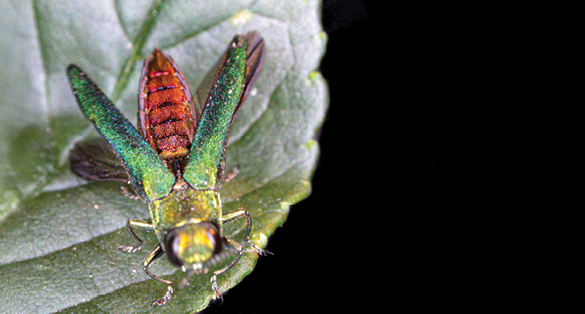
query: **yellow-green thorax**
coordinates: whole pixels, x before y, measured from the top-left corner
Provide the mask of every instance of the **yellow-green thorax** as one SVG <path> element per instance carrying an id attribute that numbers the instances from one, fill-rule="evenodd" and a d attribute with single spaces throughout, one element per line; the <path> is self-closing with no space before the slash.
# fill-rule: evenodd
<path id="1" fill-rule="evenodd" d="M 155 229 L 160 242 L 165 250 L 164 244 L 166 235 L 170 230 L 190 224 L 195 224 L 203 222 L 211 223 L 216 225 L 221 235 L 221 224 L 220 219 L 222 212 L 219 192 L 213 189 L 201 190 L 194 189 L 181 178 L 178 178 L 170 194 L 166 197 L 149 203 L 150 212 Z"/>

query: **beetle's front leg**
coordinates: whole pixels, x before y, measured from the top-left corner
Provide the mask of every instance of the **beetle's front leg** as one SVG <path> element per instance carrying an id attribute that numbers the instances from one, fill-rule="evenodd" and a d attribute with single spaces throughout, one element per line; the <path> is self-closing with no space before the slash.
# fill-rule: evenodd
<path id="1" fill-rule="evenodd" d="M 168 288 L 167 293 L 161 298 L 151 304 L 152 306 L 159 305 L 163 305 L 167 303 L 170 299 L 173 292 L 173 288 L 171 287 L 172 281 L 165 280 L 158 276 L 153 274 L 149 271 L 149 267 L 163 255 L 164 255 L 164 251 L 162 249 L 161 245 L 157 245 L 157 246 L 143 261 L 143 265 L 145 273 L 152 278 L 159 282 L 166 284 Z"/>
<path id="2" fill-rule="evenodd" d="M 210 281 L 212 284 L 212 288 L 216 294 L 216 299 L 221 299 L 222 296 L 219 290 L 217 283 L 217 276 L 224 273 L 233 267 L 239 261 L 241 257 L 243 252 L 243 248 L 240 244 L 233 240 L 227 237 L 223 237 L 223 245 L 230 246 L 236 250 L 238 255 L 235 259 L 234 259 L 227 265 L 221 269 L 214 271 Z"/>
<path id="3" fill-rule="evenodd" d="M 246 235 L 245 236 L 244 241 L 247 242 L 256 253 L 263 256 L 268 255 L 268 254 L 273 255 L 271 252 L 262 249 L 257 246 L 250 240 L 250 236 L 252 225 L 251 215 L 245 209 L 241 208 L 239 209 L 222 215 L 221 220 L 223 222 L 229 222 L 237 218 L 246 217 L 247 225 Z"/>
<path id="4" fill-rule="evenodd" d="M 251 228 L 252 226 L 251 215 L 244 209 L 239 209 L 225 214 L 219 219 L 224 223 L 229 222 L 242 217 L 246 217 L 247 227 L 244 242 L 249 244 L 256 254 L 265 256 L 264 255 L 272 254 L 271 252 L 264 250 L 255 245 L 250 239 Z M 214 271 L 211 279 L 212 287 L 216 294 L 217 299 L 221 299 L 221 294 L 217 282 L 217 276 L 226 272 L 238 263 L 243 253 L 243 248 L 241 244 L 227 237 L 223 237 L 223 242 L 225 246 L 229 246 L 236 250 L 238 255 L 227 265 L 221 269 Z"/>
<path id="5" fill-rule="evenodd" d="M 132 228 L 133 227 L 148 231 L 155 231 L 154 225 L 145 220 L 129 219 L 126 224 L 127 229 L 131 236 L 137 240 L 139 244 L 135 246 L 118 246 L 118 249 L 123 250 L 127 252 L 135 252 L 141 249 L 144 243 L 144 241 L 139 238 L 134 232 Z"/>

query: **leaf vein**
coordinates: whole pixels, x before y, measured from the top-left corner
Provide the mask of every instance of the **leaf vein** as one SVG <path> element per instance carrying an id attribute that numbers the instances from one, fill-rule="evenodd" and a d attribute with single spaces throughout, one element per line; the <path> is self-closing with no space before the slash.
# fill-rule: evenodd
<path id="1" fill-rule="evenodd" d="M 42 36 L 41 34 L 39 16 L 40 14 L 37 0 L 33 0 L 33 9 L 35 28 L 36 37 L 39 44 L 38 49 L 39 49 L 40 61 L 42 65 L 44 77 L 43 80 L 43 85 L 44 89 L 43 91 L 44 101 L 40 104 L 43 108 L 44 115 L 46 127 L 50 129 L 48 111 L 48 82 L 46 77 L 46 73 L 48 73 L 47 61 L 47 56 L 44 47 Z"/>
<path id="2" fill-rule="evenodd" d="M 145 20 L 132 44 L 132 48 L 129 56 L 117 80 L 112 97 L 112 101 L 115 103 L 120 97 L 122 92 L 126 87 L 139 54 L 140 54 L 148 36 L 150 35 L 159 13 L 166 2 L 166 0 L 155 0 L 149 10 L 146 20 Z"/>

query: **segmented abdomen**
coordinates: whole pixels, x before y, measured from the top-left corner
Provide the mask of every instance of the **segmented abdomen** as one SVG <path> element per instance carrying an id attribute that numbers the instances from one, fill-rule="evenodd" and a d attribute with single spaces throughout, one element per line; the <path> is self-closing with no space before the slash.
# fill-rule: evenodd
<path id="1" fill-rule="evenodd" d="M 162 159 L 175 159 L 188 156 L 195 131 L 195 114 L 190 90 L 183 75 L 170 58 L 156 48 L 152 55 L 145 60 L 140 87 L 139 101 L 140 105 L 139 118 L 140 127 L 145 138 Z"/>

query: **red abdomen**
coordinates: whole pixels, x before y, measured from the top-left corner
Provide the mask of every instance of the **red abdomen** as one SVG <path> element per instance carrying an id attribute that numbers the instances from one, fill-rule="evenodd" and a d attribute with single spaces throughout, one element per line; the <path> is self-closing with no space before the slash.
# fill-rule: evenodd
<path id="1" fill-rule="evenodd" d="M 162 159 L 167 160 L 188 157 L 196 125 L 196 119 L 190 90 L 183 75 L 172 60 L 157 49 L 145 60 L 142 77 L 139 89 L 139 121 L 141 132 L 145 138 Z"/>

